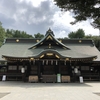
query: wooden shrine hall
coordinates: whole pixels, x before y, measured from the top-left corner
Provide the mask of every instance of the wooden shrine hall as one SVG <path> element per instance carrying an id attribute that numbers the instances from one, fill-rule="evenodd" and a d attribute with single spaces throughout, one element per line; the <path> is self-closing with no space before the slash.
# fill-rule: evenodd
<path id="1" fill-rule="evenodd" d="M 80 39 L 56 39 L 54 34 L 52 30 L 50 28 L 46 33 L 43 39 L 6 39 L 3 45 L 1 46 L 0 51 L 0 80 L 2 80 L 3 76 L 5 76 L 7 81 L 11 81 L 12 80 L 16 81 L 33 82 L 74 82 L 79 81 L 79 77 L 82 76 L 84 81 L 92 81 L 90 80 L 96 81 L 100 81 L 100 53 L 95 46 L 94 42 L 92 40 Z"/>

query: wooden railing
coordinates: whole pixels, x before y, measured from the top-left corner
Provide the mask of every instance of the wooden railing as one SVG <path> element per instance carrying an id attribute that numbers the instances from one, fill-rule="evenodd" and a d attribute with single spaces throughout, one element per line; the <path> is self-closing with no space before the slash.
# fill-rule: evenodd
<path id="1" fill-rule="evenodd" d="M 55 75 L 42 75 L 42 82 L 46 82 L 44 83 L 49 82 L 53 82 L 53 83 L 57 82 L 57 76 Z"/>
<path id="2" fill-rule="evenodd" d="M 100 74 L 98 73 L 84 73 L 86 74 L 82 74 L 84 80 L 100 80 Z"/>
<path id="3" fill-rule="evenodd" d="M 3 75 L 6 75 L 6 80 L 8 81 L 12 80 L 15 81 L 22 80 L 22 74 L 20 73 L 0 73 L 0 80 L 2 80 Z"/>
<path id="4" fill-rule="evenodd" d="M 61 76 L 61 82 L 70 82 L 70 76 Z"/>
<path id="5" fill-rule="evenodd" d="M 29 76 L 29 80 L 27 81 L 32 82 L 38 82 L 38 76 Z"/>

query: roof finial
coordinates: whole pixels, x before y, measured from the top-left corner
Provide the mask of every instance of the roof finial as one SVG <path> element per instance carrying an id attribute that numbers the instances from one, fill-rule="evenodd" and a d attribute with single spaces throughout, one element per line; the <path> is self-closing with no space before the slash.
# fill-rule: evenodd
<path id="1" fill-rule="evenodd" d="M 54 37 L 54 35 L 53 31 L 49 28 L 47 32 L 46 31 L 46 36 L 48 34 L 52 34 Z"/>
<path id="2" fill-rule="evenodd" d="M 48 31 L 51 31 L 50 26 Z"/>

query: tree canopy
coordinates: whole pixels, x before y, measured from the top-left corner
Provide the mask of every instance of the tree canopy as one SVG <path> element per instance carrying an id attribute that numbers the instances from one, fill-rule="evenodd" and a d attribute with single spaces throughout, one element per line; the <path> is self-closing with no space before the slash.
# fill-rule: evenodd
<path id="1" fill-rule="evenodd" d="M 5 30 L 2 26 L 2 23 L 0 21 L 0 46 L 1 46 L 4 40 L 5 36 Z"/>
<path id="2" fill-rule="evenodd" d="M 16 30 L 10 29 L 5 29 L 2 27 L 2 23 L 0 21 L 0 46 L 3 44 L 4 40 L 4 39 L 9 38 L 40 38 L 40 39 L 44 37 L 44 35 L 39 33 L 35 34 L 34 35 L 34 36 L 31 35 L 26 33 L 25 31 Z"/>
<path id="3" fill-rule="evenodd" d="M 40 38 L 41 39 L 45 36 L 43 34 L 37 33 L 38 34 L 34 34 L 35 39 L 36 38 Z"/>
<path id="4" fill-rule="evenodd" d="M 27 33 L 23 31 L 16 30 L 10 29 L 12 30 L 7 29 L 6 32 L 6 37 L 9 38 L 33 38 L 33 36 L 29 34 L 27 34 Z"/>
<path id="5" fill-rule="evenodd" d="M 18 30 L 8 29 L 4 32 L 6 32 L 6 38 L 40 38 L 40 39 L 44 37 L 44 35 L 40 33 L 34 34 L 34 36 L 31 35 L 26 33 L 26 32 Z"/>
<path id="6" fill-rule="evenodd" d="M 97 21 L 98 20 L 100 20 L 100 0 L 53 0 L 55 1 L 57 6 L 59 6 L 62 10 L 66 11 L 70 11 L 75 14 L 73 16 L 75 19 L 75 21 L 70 24 L 74 24 L 80 21 L 87 20 L 89 18 L 94 20 L 93 25 L 94 23 L 98 24 Z M 99 24 L 100 26 L 100 23 Z"/>
<path id="7" fill-rule="evenodd" d="M 83 29 L 79 29 L 75 32 L 70 32 L 68 35 L 69 38 L 84 38 L 85 37 L 85 33 Z"/>

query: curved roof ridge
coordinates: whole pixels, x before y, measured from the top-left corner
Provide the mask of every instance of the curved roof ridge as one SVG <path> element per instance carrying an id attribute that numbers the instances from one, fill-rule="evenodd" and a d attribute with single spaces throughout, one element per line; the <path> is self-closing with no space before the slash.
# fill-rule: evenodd
<path id="1" fill-rule="evenodd" d="M 28 56 L 31 57 L 38 57 L 42 55 L 42 54 L 49 53 L 53 53 L 58 55 L 62 58 L 66 58 L 66 56 L 62 55 L 56 50 L 48 49 L 44 50 L 41 51 L 41 52 L 36 55 L 32 56 Z M 72 58 L 68 56 L 67 56 L 68 58 Z"/>
<path id="2" fill-rule="evenodd" d="M 31 48 L 35 47 L 40 44 L 46 39 L 48 38 L 52 38 L 58 43 L 67 49 L 71 50 L 70 49 L 70 48 L 66 46 L 66 45 L 62 43 L 57 39 L 56 39 L 52 33 L 50 31 L 49 33 L 45 35 L 45 37 L 41 39 L 38 43 L 35 44 L 31 47 L 28 49 L 33 49 Z"/>

